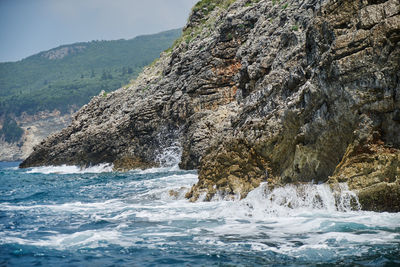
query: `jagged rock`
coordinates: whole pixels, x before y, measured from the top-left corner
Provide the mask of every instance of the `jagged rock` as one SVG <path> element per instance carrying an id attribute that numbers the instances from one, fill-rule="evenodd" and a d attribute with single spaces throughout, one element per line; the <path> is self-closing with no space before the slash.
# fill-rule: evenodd
<path id="1" fill-rule="evenodd" d="M 223 197 L 232 197 L 237 194 L 242 198 L 245 196 L 262 182 L 271 179 L 269 172 L 271 171 L 264 157 L 260 155 L 244 140 L 235 140 L 235 143 L 229 143 L 225 146 L 219 146 L 217 150 L 209 151 L 202 160 L 202 167 L 199 172 L 199 176 L 203 177 L 197 185 L 193 186 L 192 190 L 185 196 L 194 201 L 198 199 L 203 192 L 206 200 L 211 200 L 218 191 L 219 195 Z"/>
<path id="2" fill-rule="evenodd" d="M 339 183 L 347 183 L 350 190 L 357 191 L 360 203 L 365 210 L 373 210 L 400 211 L 400 154 L 398 149 L 387 147 L 381 139 L 379 132 L 374 132 L 372 136 L 367 136 L 367 140 L 361 140 L 357 139 L 353 144 L 350 144 L 342 160 L 336 169 L 332 177 L 329 178 L 328 182 L 331 183 L 333 188 Z"/>
<path id="3" fill-rule="evenodd" d="M 399 187 L 400 167 L 398 159 L 400 152 L 400 124 L 396 121 L 399 105 L 400 50 L 398 37 L 400 32 L 400 6 L 398 1 L 387 1 L 373 5 L 365 1 L 325 1 L 324 5 L 312 12 L 304 5 L 289 1 L 289 10 L 279 11 L 267 7 L 265 18 L 276 17 L 268 23 L 259 21 L 255 26 L 255 31 L 250 33 L 248 40 L 238 51 L 237 55 L 246 67 L 239 90 L 243 97 L 242 108 L 232 122 L 233 134 L 222 139 L 200 163 L 199 182 L 187 196 L 196 199 L 205 189 L 209 194 L 218 191 L 226 192 L 230 186 L 219 183 L 237 172 L 221 164 L 221 157 L 226 153 L 225 149 L 234 149 L 229 153 L 245 155 L 242 160 L 249 159 L 245 152 L 254 151 L 264 159 L 263 168 L 267 169 L 273 183 L 280 184 L 312 181 L 325 183 L 328 179 L 334 188 L 336 182 L 348 182 L 351 189 L 358 191 L 363 210 L 399 211 Z M 371 138 L 377 134 L 381 135 L 380 149 L 370 150 L 369 158 L 364 155 L 353 157 L 349 151 L 355 144 Z M 239 190 L 243 196 L 263 180 L 250 179 L 255 185 Z M 235 145 L 238 140 L 246 140 L 247 147 L 236 150 Z M 247 177 L 241 173 L 241 184 L 247 184 Z M 247 164 L 245 168 L 250 169 L 256 165 Z M 289 25 L 299 25 L 290 31 Z M 281 27 L 273 27 L 274 21 Z M 210 174 L 204 170 L 216 170 Z"/>
<path id="4" fill-rule="evenodd" d="M 120 168 L 145 167 L 156 163 L 157 154 L 165 147 L 179 142 L 183 149 L 180 168 L 199 168 L 199 181 L 186 196 L 195 201 L 205 192 L 207 201 L 217 192 L 228 198 L 237 195 L 244 196 L 263 181 L 276 185 L 301 182 L 330 182 L 333 188 L 338 182 L 348 182 L 351 189 L 358 190 L 363 209 L 398 211 L 399 190 L 400 118 L 400 0 L 375 1 L 359 0 L 292 1 L 204 0 L 192 13 L 183 35 L 171 52 L 164 53 L 156 63 L 145 70 L 133 84 L 104 97 L 100 95 L 79 111 L 68 128 L 44 141 L 21 166 L 68 163 L 83 165 L 112 162 Z M 211 2 L 212 7 L 203 6 Z"/>

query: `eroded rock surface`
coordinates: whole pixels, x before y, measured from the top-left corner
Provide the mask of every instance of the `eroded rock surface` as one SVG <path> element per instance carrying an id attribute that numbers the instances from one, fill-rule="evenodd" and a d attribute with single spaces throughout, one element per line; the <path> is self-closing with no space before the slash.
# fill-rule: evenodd
<path id="1" fill-rule="evenodd" d="M 183 150 L 180 167 L 187 169 L 199 168 L 199 181 L 186 196 L 194 201 L 204 193 L 209 201 L 217 191 L 226 197 L 239 194 L 241 198 L 265 180 L 272 185 L 307 182 L 330 182 L 333 188 L 338 182 L 348 182 L 351 189 L 358 190 L 363 209 L 400 211 L 399 203 L 400 107 L 400 0 L 374 1 L 365 0 L 281 1 L 220 0 L 211 2 L 214 6 L 204 6 L 205 0 L 194 9 L 181 39 L 172 51 L 162 54 L 160 60 L 145 70 L 133 84 L 108 95 L 99 95 L 76 114 L 71 125 L 58 134 L 52 136 L 38 146 L 21 167 L 49 164 L 72 164 L 85 165 L 112 162 L 120 169 L 153 166 L 157 164 L 156 158 L 162 149 L 176 143 L 181 144 Z"/>
<path id="2" fill-rule="evenodd" d="M 200 181 L 187 196 L 194 200 L 203 192 L 209 200 L 215 192 L 240 192 L 242 198 L 262 181 L 269 181 L 271 185 L 307 182 L 331 182 L 333 189 L 340 182 L 349 182 L 350 189 L 358 191 L 362 209 L 400 211 L 400 174 L 399 151 L 400 125 L 398 121 L 400 88 L 399 1 L 382 1 L 374 3 L 365 1 L 326 1 L 321 7 L 311 8 L 292 1 L 285 10 L 277 12 L 274 8 L 266 8 L 268 14 L 261 16 L 254 30 L 237 54 L 244 67 L 241 71 L 248 80 L 238 88 L 244 98 L 240 102 L 242 107 L 232 121 L 232 133 L 220 139 L 219 144 L 211 149 L 200 164 Z M 240 168 L 246 175 L 228 167 L 237 165 L 238 159 L 245 167 Z M 245 147 L 237 145 L 239 140 L 244 140 Z M 273 19 L 262 22 L 263 17 Z M 280 26 L 273 26 L 277 19 Z M 239 188 L 237 180 L 241 180 Z"/>

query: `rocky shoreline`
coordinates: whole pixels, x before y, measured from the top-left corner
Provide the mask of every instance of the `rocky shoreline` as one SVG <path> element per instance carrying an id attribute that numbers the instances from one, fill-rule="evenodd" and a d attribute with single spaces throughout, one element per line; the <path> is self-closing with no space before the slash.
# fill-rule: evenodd
<path id="1" fill-rule="evenodd" d="M 112 163 L 119 170 L 156 166 L 158 154 L 165 148 L 177 143 L 182 147 L 181 169 L 199 169 L 199 181 L 186 196 L 194 202 L 204 193 L 208 201 L 218 192 L 227 198 L 237 195 L 244 197 L 262 182 L 268 182 L 270 186 L 280 186 L 288 183 L 327 182 L 334 188 L 340 183 L 347 182 L 350 189 L 357 192 L 363 210 L 400 212 L 400 4 L 398 0 L 377 1 L 351 0 L 300 1 L 202 0 L 195 6 L 181 38 L 170 51 L 163 53 L 158 61 L 144 70 L 134 83 L 109 94 L 100 94 L 74 115 L 72 122 L 67 128 L 43 141 L 23 163 L 21 167 L 68 164 L 85 166 L 107 162 Z"/>

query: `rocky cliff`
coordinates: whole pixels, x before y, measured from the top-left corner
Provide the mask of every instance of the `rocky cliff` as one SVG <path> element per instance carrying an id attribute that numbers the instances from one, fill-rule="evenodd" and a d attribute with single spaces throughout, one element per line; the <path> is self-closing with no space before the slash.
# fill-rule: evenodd
<path id="1" fill-rule="evenodd" d="M 61 115 L 59 111 L 56 110 L 52 112 L 40 112 L 34 115 L 28 115 L 24 114 L 16 118 L 18 125 L 22 128 L 24 132 L 21 138 L 18 142 L 11 143 L 7 142 L 2 138 L 0 138 L 0 161 L 21 161 L 27 158 L 33 151 L 33 147 L 37 145 L 48 136 L 59 131 L 69 125 L 71 121 L 71 114 L 67 114 Z"/>
<path id="2" fill-rule="evenodd" d="M 204 194 L 208 201 L 218 192 L 226 198 L 236 195 L 243 197 L 265 180 L 270 186 L 306 182 L 329 182 L 334 188 L 344 181 L 358 193 L 363 209 L 370 210 L 400 211 L 400 0 L 306 0 L 302 1 L 252 0 L 202 0 L 194 8 L 182 36 L 170 51 L 163 53 L 157 62 L 145 70 L 133 84 L 108 95 L 102 94 L 94 98 L 75 115 L 70 126 L 41 143 L 21 167 L 54 164 L 72 164 L 85 165 L 112 162 L 117 170 L 154 166 L 161 150 L 173 144 L 179 144 L 182 148 L 181 169 L 199 169 L 199 181 L 186 196 L 194 201 Z"/>

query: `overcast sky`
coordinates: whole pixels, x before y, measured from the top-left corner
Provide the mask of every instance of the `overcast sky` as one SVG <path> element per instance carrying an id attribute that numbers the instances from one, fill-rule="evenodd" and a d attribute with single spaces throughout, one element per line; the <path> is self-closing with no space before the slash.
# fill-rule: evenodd
<path id="1" fill-rule="evenodd" d="M 51 49 L 60 45 L 84 41 L 99 40 L 130 39 L 138 35 L 155 33 L 166 30 L 183 27 L 187 20 L 191 8 L 199 0 L 0 0 L 0 62 L 11 61 L 16 61 L 45 50 Z"/>

